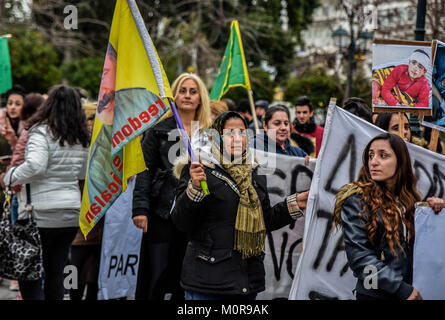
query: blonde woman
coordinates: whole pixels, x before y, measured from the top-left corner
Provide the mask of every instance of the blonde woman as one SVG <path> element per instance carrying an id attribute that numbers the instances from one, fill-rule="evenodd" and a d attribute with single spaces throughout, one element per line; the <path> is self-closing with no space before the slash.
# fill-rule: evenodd
<path id="1" fill-rule="evenodd" d="M 182 262 L 187 241 L 184 234 L 180 232 L 175 228 L 170 219 L 170 213 L 178 181 L 172 174 L 173 163 L 180 153 L 178 146 L 186 150 L 177 133 L 178 127 L 171 110 L 149 131 L 142 142 L 144 156 L 148 170 L 138 174 L 133 195 L 133 223 L 144 231 L 141 249 L 136 294 L 136 299 L 162 300 L 168 298 L 175 300 L 184 298 L 184 294 L 179 282 Z M 207 89 L 201 79 L 196 74 L 184 73 L 175 80 L 172 86 L 172 91 L 180 118 L 189 137 L 192 135 L 192 121 L 198 121 L 200 129 L 207 129 L 211 126 L 210 109 L 210 102 Z"/>

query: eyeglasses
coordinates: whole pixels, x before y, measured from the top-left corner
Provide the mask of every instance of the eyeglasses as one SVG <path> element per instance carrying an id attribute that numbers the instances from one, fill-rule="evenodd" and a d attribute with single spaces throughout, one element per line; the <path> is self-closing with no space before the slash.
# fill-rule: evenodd
<path id="1" fill-rule="evenodd" d="M 232 138 L 238 135 L 238 136 L 243 137 L 247 137 L 247 131 L 245 130 L 224 130 L 223 136 L 225 136 L 231 138 Z"/>

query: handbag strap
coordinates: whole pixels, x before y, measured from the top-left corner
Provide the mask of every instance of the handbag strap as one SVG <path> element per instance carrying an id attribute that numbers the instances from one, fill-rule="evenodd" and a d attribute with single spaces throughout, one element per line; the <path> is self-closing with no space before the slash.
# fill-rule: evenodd
<path id="1" fill-rule="evenodd" d="M 31 199 L 30 184 L 28 184 L 30 183 L 26 184 L 26 195 L 27 199 L 26 201 L 26 205 L 31 205 Z"/>
<path id="2" fill-rule="evenodd" d="M 31 203 L 31 196 L 30 185 L 29 183 L 25 185 L 26 189 L 26 202 L 25 209 L 31 218 L 32 217 L 33 205 Z"/>
<path id="3" fill-rule="evenodd" d="M 26 189 L 26 202 L 25 209 L 28 213 L 30 216 L 32 213 L 33 207 L 31 203 L 31 196 L 30 185 L 29 183 L 25 185 Z M 7 187 L 7 192 L 9 196 L 8 203 L 8 209 L 10 205 L 11 194 L 12 196 L 11 189 L 12 177 L 14 173 L 14 172 L 17 168 L 18 167 L 14 167 L 12 170 L 10 177 L 9 184 Z"/>
<path id="4" fill-rule="evenodd" d="M 17 168 L 18 167 L 14 167 L 11 172 L 10 177 L 10 178 L 9 182 L 8 187 L 10 191 L 11 189 L 12 178 L 14 173 Z"/>
<path id="5" fill-rule="evenodd" d="M 6 217 L 9 212 L 12 194 L 11 188 L 11 184 L 12 176 L 14 172 L 17 167 L 14 167 L 11 172 L 9 183 L 6 187 L 4 191 L 5 199 L 3 205 L 3 216 Z"/>

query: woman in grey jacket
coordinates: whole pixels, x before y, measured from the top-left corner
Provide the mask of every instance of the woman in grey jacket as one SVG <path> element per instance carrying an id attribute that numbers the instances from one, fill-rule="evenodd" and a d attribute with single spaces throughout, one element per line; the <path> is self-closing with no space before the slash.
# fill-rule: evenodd
<path id="1" fill-rule="evenodd" d="M 49 96 L 37 113 L 29 121 L 29 139 L 26 147 L 24 163 L 9 170 L 4 179 L 5 184 L 14 186 L 23 185 L 19 194 L 19 218 L 26 212 L 25 207 L 27 200 L 26 184 L 30 185 L 31 204 L 34 206 L 32 212 L 41 236 L 44 273 L 44 296 L 46 300 L 62 300 L 64 295 L 63 280 L 63 270 L 67 260 L 70 245 L 76 235 L 81 201 L 81 193 L 79 180 L 84 180 L 88 154 L 89 136 L 85 115 L 82 109 L 80 99 L 76 91 L 68 86 L 54 86 L 50 91 Z M 27 281 L 20 283 L 23 299 L 42 299 L 40 281 Z"/>
<path id="2" fill-rule="evenodd" d="M 396 300 L 400 299 L 421 300 L 422 296 L 417 289 L 412 286 L 412 252 L 414 240 L 414 220 L 415 202 L 422 200 L 416 188 L 416 178 L 412 170 L 410 156 L 404 141 L 397 135 L 385 133 L 373 138 L 364 149 L 363 156 L 363 164 L 357 180 L 343 187 L 338 194 L 334 214 L 335 225 L 342 225 L 346 252 L 349 265 L 357 279 L 356 292 L 356 300 Z M 428 203 L 437 214 L 444 206 L 444 200 L 432 197 L 426 199 Z M 372 284 L 366 281 L 372 271 L 375 275 L 376 283 Z"/>

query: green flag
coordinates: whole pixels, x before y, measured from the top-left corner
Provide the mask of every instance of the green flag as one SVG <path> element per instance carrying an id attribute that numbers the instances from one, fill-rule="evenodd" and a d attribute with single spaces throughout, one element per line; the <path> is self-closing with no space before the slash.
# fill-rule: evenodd
<path id="1" fill-rule="evenodd" d="M 4 93 L 12 87 L 12 79 L 10 61 L 8 43 L 7 38 L 3 37 L 0 37 L 0 94 Z"/>
<path id="2" fill-rule="evenodd" d="M 231 24 L 231 31 L 229 40 L 220 66 L 219 71 L 210 94 L 210 100 L 220 100 L 224 94 L 226 94 L 229 89 L 233 87 L 241 86 L 249 90 L 251 90 L 250 82 L 247 69 L 239 28 L 238 21 L 234 20 Z"/>

